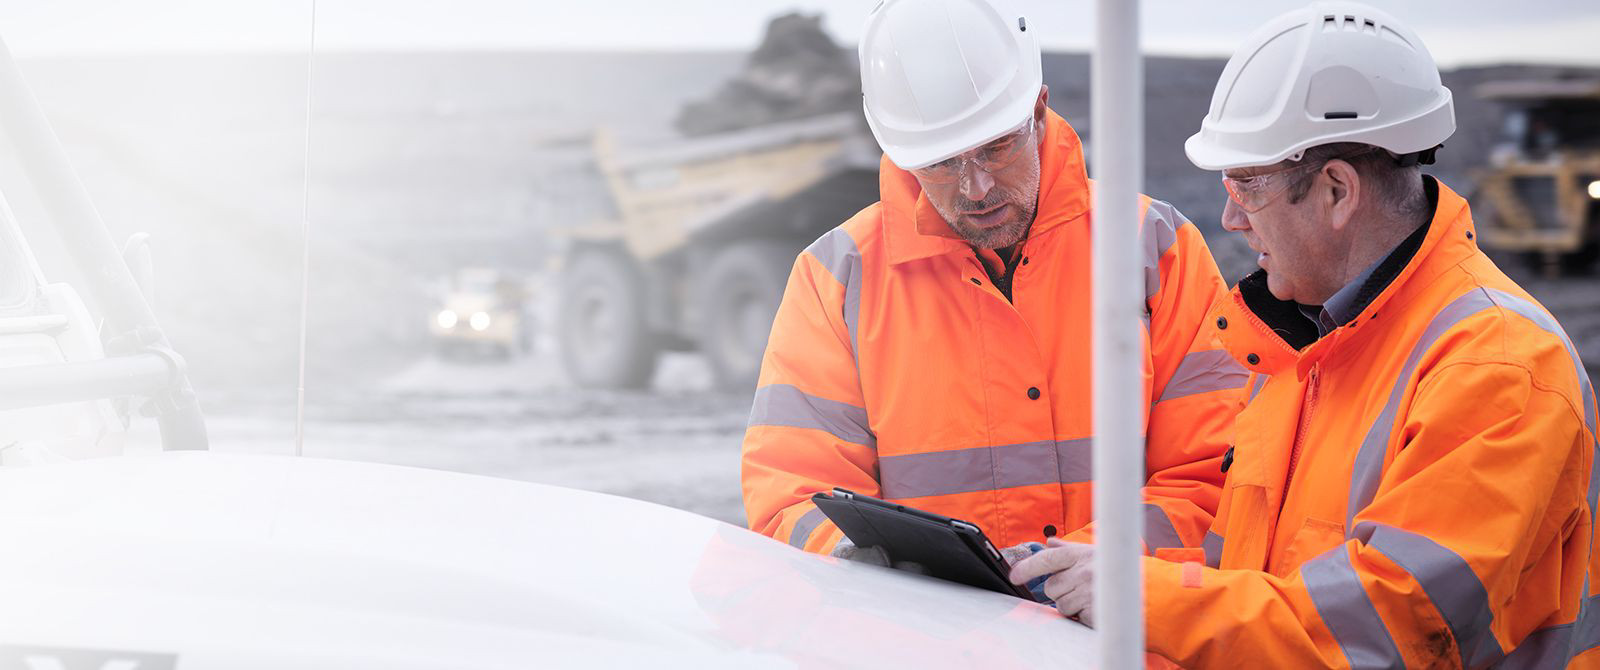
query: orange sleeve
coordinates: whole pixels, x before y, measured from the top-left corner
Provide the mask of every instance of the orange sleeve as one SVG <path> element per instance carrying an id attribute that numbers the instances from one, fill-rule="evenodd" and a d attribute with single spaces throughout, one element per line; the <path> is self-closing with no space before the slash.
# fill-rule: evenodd
<path id="1" fill-rule="evenodd" d="M 1482 667 L 1509 655 L 1540 623 L 1575 616 L 1588 561 L 1590 514 L 1586 500 L 1593 440 L 1572 401 L 1542 385 L 1521 366 L 1472 360 L 1436 369 L 1418 388 L 1407 413 L 1397 424 L 1402 440 L 1375 484 L 1374 497 L 1352 517 L 1342 543 L 1281 576 L 1253 570 L 1218 570 L 1145 559 L 1148 645 L 1153 650 L 1188 667 L 1224 666 L 1246 658 L 1263 667 Z M 1327 488 L 1344 497 L 1351 488 L 1337 485 Z M 1185 581 L 1184 571 L 1199 573 Z"/>
<path id="2" fill-rule="evenodd" d="M 847 315 L 860 301 L 850 295 L 850 283 L 860 281 L 860 254 L 844 228 L 836 228 L 812 245 L 796 259 L 771 331 L 742 448 L 742 489 L 750 529 L 811 552 L 828 553 L 842 535 L 810 501 L 811 495 L 838 487 L 878 497 L 876 440 L 867 419 L 854 354 L 854 315 Z"/>

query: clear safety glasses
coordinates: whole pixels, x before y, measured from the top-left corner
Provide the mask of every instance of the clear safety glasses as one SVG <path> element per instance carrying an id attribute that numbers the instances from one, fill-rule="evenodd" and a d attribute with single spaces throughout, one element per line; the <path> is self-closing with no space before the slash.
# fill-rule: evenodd
<path id="1" fill-rule="evenodd" d="M 1331 160 L 1340 159 L 1346 160 L 1375 150 L 1373 149 L 1362 149 L 1352 152 L 1330 157 L 1322 161 L 1292 167 L 1268 173 L 1239 178 L 1222 177 L 1222 182 L 1232 201 L 1246 213 L 1254 214 L 1274 202 L 1291 185 L 1295 176 L 1314 168 L 1319 169 Z"/>
<path id="2" fill-rule="evenodd" d="M 923 181 L 941 184 L 955 183 L 966 172 L 968 164 L 991 174 L 1005 169 L 1013 164 L 1023 155 L 1034 137 L 1034 124 L 1031 116 L 1016 129 L 977 148 L 911 172 Z"/>

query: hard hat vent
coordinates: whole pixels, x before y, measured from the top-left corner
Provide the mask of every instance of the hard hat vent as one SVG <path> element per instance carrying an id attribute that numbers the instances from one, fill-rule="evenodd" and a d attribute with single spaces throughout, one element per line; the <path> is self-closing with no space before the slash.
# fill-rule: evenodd
<path id="1" fill-rule="evenodd" d="M 1363 32 L 1376 35 L 1379 31 L 1379 25 L 1374 19 L 1350 14 L 1341 15 L 1327 14 L 1323 18 L 1322 28 L 1323 32 L 1347 31 L 1354 32 Z"/>

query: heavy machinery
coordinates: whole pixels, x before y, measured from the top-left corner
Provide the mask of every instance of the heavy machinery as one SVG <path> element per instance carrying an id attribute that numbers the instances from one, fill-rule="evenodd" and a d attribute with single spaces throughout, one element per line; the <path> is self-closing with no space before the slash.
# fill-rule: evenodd
<path id="1" fill-rule="evenodd" d="M 726 523 L 637 500 L 516 481 L 370 463 L 213 451 L 183 359 L 172 349 L 137 279 L 148 267 L 138 241 L 121 255 L 5 48 L 0 42 L 0 144 L 19 159 L 47 215 L 19 226 L 0 191 L 0 518 L 0 668 L 247 669 L 412 669 L 646 666 L 708 668 L 878 667 L 1088 667 L 1094 632 L 1041 604 L 902 572 L 817 556 Z M 48 233 L 87 271 L 75 286 L 42 269 L 23 230 Z M 161 428 L 159 453 L 129 453 L 117 438 L 140 415 L 153 416 Z M 791 193 L 770 184 L 742 202 L 742 212 Z M 832 172 L 815 166 L 795 184 L 828 184 Z"/>
<path id="2" fill-rule="evenodd" d="M 735 391 L 752 389 L 773 317 L 794 259 L 807 244 L 877 199 L 878 152 L 858 112 L 844 112 L 683 139 L 651 147 L 621 148 L 606 132 L 595 135 L 595 159 L 616 204 L 617 220 L 572 229 L 557 327 L 568 372 L 575 382 L 587 387 L 636 388 L 649 383 L 661 351 L 699 349 L 709 358 L 718 386 Z"/>
<path id="3" fill-rule="evenodd" d="M 513 275 L 488 268 L 460 268 L 448 278 L 438 311 L 432 315 L 429 328 L 438 355 L 447 358 L 485 354 L 505 359 L 532 352 L 535 326 L 529 306 L 530 291 L 528 282 Z"/>
<path id="4" fill-rule="evenodd" d="M 1474 174 L 1478 189 L 1471 205 L 1485 246 L 1529 255 L 1549 274 L 1591 271 L 1600 255 L 1600 79 L 1579 80 L 1508 80 L 1485 83 L 1476 90 L 1479 97 L 1506 105 L 1502 142 L 1491 152 L 1490 165 Z"/>

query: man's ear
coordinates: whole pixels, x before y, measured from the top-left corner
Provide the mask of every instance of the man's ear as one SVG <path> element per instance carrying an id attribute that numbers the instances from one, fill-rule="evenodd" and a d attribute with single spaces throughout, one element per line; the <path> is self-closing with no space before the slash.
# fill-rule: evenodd
<path id="1" fill-rule="evenodd" d="M 1330 216 L 1330 225 L 1335 230 L 1341 230 L 1353 220 L 1364 196 L 1360 177 L 1354 166 L 1344 160 L 1337 159 L 1327 162 L 1322 171 L 1327 178 L 1326 190 L 1319 196 L 1325 199 Z"/>
<path id="2" fill-rule="evenodd" d="M 1036 101 L 1034 112 L 1034 119 L 1036 123 L 1043 124 L 1045 119 L 1049 94 L 1048 85 L 1041 85 L 1040 93 Z"/>

